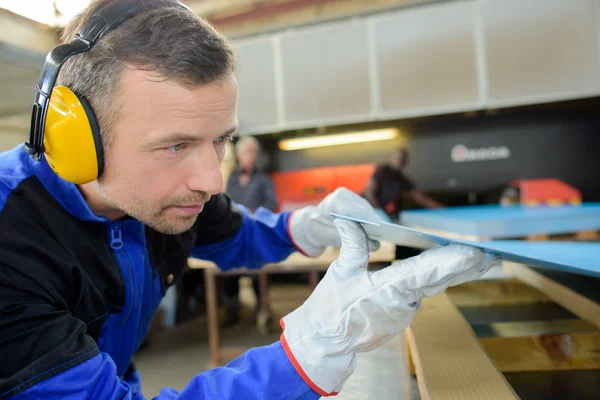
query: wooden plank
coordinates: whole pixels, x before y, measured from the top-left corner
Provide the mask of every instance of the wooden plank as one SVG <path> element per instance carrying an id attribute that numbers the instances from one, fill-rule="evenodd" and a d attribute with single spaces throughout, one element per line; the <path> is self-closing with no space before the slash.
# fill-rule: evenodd
<path id="1" fill-rule="evenodd" d="M 451 302 L 447 295 L 443 294 L 425 299 L 421 308 L 406 332 L 411 355 L 416 371 L 420 392 L 423 399 L 467 400 L 472 399 L 481 400 L 517 399 L 518 397 L 494 364 L 483 350 L 473 331 L 457 309 Z"/>
<path id="2" fill-rule="evenodd" d="M 528 337 L 509 337 L 481 338 L 481 342 L 489 356 L 493 359 L 502 372 L 548 371 L 600 369 L 600 332 L 593 332 L 589 333 L 579 333 L 555 335 L 543 335 Z"/>
<path id="3" fill-rule="evenodd" d="M 548 241 L 550 237 L 548 234 L 534 234 L 526 237 L 526 240 L 533 241 Z"/>
<path id="4" fill-rule="evenodd" d="M 204 269 L 204 282 L 206 293 L 206 307 L 208 314 L 208 338 L 210 350 L 210 363 L 213 369 L 214 368 L 220 365 L 222 360 L 221 355 L 221 349 L 219 329 L 219 316 L 217 308 L 217 291 L 215 281 L 215 275 L 211 269 Z"/>
<path id="5" fill-rule="evenodd" d="M 470 282 L 447 289 L 447 294 L 456 307 L 461 307 L 496 306 L 520 304 L 546 303 L 551 301 L 546 295 L 516 279 L 509 279 L 498 281 L 478 281 Z"/>
<path id="6" fill-rule="evenodd" d="M 408 371 L 411 376 L 415 376 L 416 375 L 416 371 L 414 363 L 412 359 L 409 340 L 408 337 L 407 331 L 405 331 L 404 336 L 404 340 L 406 357 L 406 361 L 408 369 Z"/>
<path id="7" fill-rule="evenodd" d="M 491 331 L 495 336 L 502 337 L 518 337 L 540 335 L 562 334 L 579 333 L 598 332 L 598 329 L 591 324 L 585 321 L 577 319 L 571 319 L 569 320 L 539 321 L 503 322 L 493 323 L 489 325 Z"/>
<path id="8" fill-rule="evenodd" d="M 583 231 L 577 232 L 575 236 L 577 240 L 588 241 L 594 241 L 600 239 L 600 234 L 598 231 L 592 230 L 586 230 L 588 231 Z"/>
<path id="9" fill-rule="evenodd" d="M 504 267 L 507 272 L 526 283 L 536 288 L 545 294 L 551 299 L 582 319 L 592 324 L 600 329 L 600 304 L 597 303 L 569 288 L 568 288 L 553 280 L 548 278 L 524 265 L 510 262 L 504 262 Z"/>

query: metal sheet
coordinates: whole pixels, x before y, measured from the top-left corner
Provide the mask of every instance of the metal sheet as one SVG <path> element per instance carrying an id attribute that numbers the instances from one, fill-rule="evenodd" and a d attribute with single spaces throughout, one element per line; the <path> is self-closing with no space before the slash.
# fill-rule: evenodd
<path id="1" fill-rule="evenodd" d="M 425 232 L 399 225 L 390 223 L 369 221 L 332 213 L 332 217 L 344 219 L 360 223 L 371 238 L 390 242 L 399 245 L 425 249 L 441 245 L 460 244 L 478 248 L 487 253 L 498 255 L 507 261 L 549 268 L 574 273 L 600 277 L 600 243 L 570 242 L 535 242 L 514 240 L 510 241 L 498 241 L 476 242 L 446 237 Z"/>
<path id="2" fill-rule="evenodd" d="M 541 207 L 527 207 L 516 205 L 506 207 L 492 204 L 443 208 L 439 209 L 408 210 L 401 213 L 401 224 L 421 229 L 430 229 L 480 237 L 499 239 L 513 238 L 536 234 L 565 234 L 588 230 L 600 229 L 600 203 L 585 203 L 580 206 Z"/>

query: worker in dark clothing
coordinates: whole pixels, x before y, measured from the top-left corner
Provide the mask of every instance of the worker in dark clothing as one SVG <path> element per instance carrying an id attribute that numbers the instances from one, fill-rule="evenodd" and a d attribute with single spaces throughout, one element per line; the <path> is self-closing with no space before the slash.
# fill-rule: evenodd
<path id="1" fill-rule="evenodd" d="M 399 222 L 399 215 L 403 209 L 405 195 L 409 194 L 415 202 L 424 207 L 429 208 L 442 208 L 443 206 L 416 188 L 415 184 L 404 174 L 404 169 L 408 163 L 409 154 L 407 149 L 401 148 L 394 152 L 390 166 L 386 164 L 377 167 L 372 177 L 368 183 L 363 195 L 382 217 L 389 222 Z M 401 259 L 408 258 L 420 253 L 417 249 L 401 246 L 396 246 L 396 258 Z"/>
<path id="2" fill-rule="evenodd" d="M 235 152 L 237 167 L 230 175 L 227 185 L 227 193 L 233 201 L 245 207 L 252 213 L 261 208 L 275 211 L 277 203 L 273 182 L 268 174 L 257 168 L 260 155 L 260 146 L 255 137 L 245 136 L 236 141 Z M 226 310 L 222 326 L 226 327 L 234 324 L 240 319 L 239 284 L 239 277 L 224 277 L 224 302 Z M 261 308 L 258 277 L 250 276 L 257 301 L 257 312 Z"/>
<path id="3" fill-rule="evenodd" d="M 377 167 L 364 192 L 364 196 L 370 203 L 375 208 L 383 211 L 382 215 L 385 214 L 388 220 L 396 222 L 399 218 L 399 214 L 403 209 L 404 198 L 405 194 L 409 194 L 415 202 L 424 207 L 429 208 L 442 208 L 443 205 L 435 201 L 418 189 L 410 179 L 402 172 L 408 163 L 409 154 L 407 149 L 400 147 L 394 154 L 390 165 L 385 164 Z"/>

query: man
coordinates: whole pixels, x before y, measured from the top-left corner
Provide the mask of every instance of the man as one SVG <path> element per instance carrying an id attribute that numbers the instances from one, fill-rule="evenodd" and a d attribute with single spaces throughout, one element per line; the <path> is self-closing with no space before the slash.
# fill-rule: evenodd
<path id="1" fill-rule="evenodd" d="M 416 188 L 413 182 L 405 175 L 403 171 L 407 164 L 409 155 L 408 150 L 404 148 L 400 148 L 393 154 L 391 165 L 380 165 L 375 171 L 364 192 L 364 196 L 374 208 L 378 210 L 383 218 L 392 221 L 398 220 L 398 215 L 403 209 L 404 196 L 408 193 L 412 198 L 416 202 L 423 207 L 430 208 L 440 208 L 444 206 L 432 199 Z"/>
<path id="2" fill-rule="evenodd" d="M 392 158 L 391 165 L 379 165 L 368 183 L 363 195 L 376 210 L 381 218 L 389 222 L 398 222 L 400 213 L 403 209 L 405 193 L 408 193 L 412 198 L 416 202 L 423 207 L 428 208 L 440 208 L 444 206 L 432 199 L 416 188 L 413 182 L 405 175 L 403 171 L 407 164 L 409 154 L 407 149 L 403 148 L 399 148 L 394 153 Z M 418 249 L 397 245 L 395 252 L 395 259 L 406 259 L 417 255 L 422 252 Z"/>
<path id="3" fill-rule="evenodd" d="M 245 206 L 250 212 L 255 212 L 261 207 L 268 210 L 275 211 L 277 204 L 274 186 L 272 181 L 268 174 L 257 169 L 257 165 L 260 148 L 257 139 L 251 136 L 244 136 L 237 141 L 235 147 L 235 155 L 237 162 L 237 167 L 231 174 L 228 180 L 226 192 L 235 203 Z M 230 326 L 238 321 L 240 309 L 239 298 L 239 277 L 234 277 L 224 278 L 224 301 L 226 308 L 225 320 L 223 322 L 223 326 Z M 257 300 L 257 311 L 261 308 L 258 286 L 258 279 L 253 275 L 252 283 Z"/>
<path id="4" fill-rule="evenodd" d="M 244 206 L 253 212 L 262 207 L 272 211 L 276 211 L 277 203 L 274 186 L 272 181 L 268 174 L 262 171 L 258 170 L 257 166 L 260 150 L 260 146 L 256 138 L 249 136 L 244 136 L 237 141 L 235 145 L 235 154 L 237 162 L 237 167 L 230 175 L 227 185 L 227 193 L 233 201 Z"/>
<path id="5" fill-rule="evenodd" d="M 87 114 L 95 113 L 101 133 L 102 171 L 96 179 L 82 184 L 71 183 L 55 174 L 59 155 L 51 146 L 62 140 L 64 151 L 90 129 L 64 132 L 47 120 L 44 157 L 39 162 L 28 154 L 35 142 L 0 155 L 0 361 L 0 398 L 142 399 L 139 376 L 130 362 L 166 289 L 177 280 L 190 254 L 213 261 L 224 270 L 244 265 L 253 268 L 281 260 L 297 250 L 316 257 L 328 245 L 342 245 L 341 255 L 304 305 L 282 319 L 283 333 L 279 342 L 247 352 L 224 367 L 200 373 L 179 393 L 167 388 L 161 391 L 157 399 L 313 399 L 338 392 L 354 369 L 356 353 L 377 347 L 408 326 L 422 298 L 481 275 L 496 261 L 473 249 L 457 246 L 440 247 L 418 257 L 374 273 L 366 272 L 369 243 L 361 226 L 345 221 L 332 221 L 329 212 L 343 212 L 370 219 L 374 212 L 367 202 L 347 190 L 338 190 L 317 206 L 277 215 L 266 210 L 250 215 L 219 192 L 224 188 L 219 167 L 225 143 L 236 129 L 237 86 L 233 74 L 233 52 L 224 38 L 184 7 L 167 0 L 95 0 L 65 28 L 63 39 L 74 40 L 81 49 L 95 41 L 94 46 L 66 60 L 56 84 L 66 86 L 88 101 Z M 116 16 L 118 24 L 100 36 L 97 29 Z M 60 109 L 77 105 L 75 101 L 55 104 Z M 73 117 L 67 112 L 52 118 Z M 61 131 L 67 137 L 49 137 Z M 74 149 L 73 158 L 85 149 Z"/>

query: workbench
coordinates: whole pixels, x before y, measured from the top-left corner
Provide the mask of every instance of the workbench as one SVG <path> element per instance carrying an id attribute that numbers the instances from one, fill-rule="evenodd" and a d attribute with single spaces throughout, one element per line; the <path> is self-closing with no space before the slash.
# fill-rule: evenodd
<path id="1" fill-rule="evenodd" d="M 422 399 L 499 400 L 595 399 L 600 391 L 600 283 L 597 279 L 531 267 L 520 264 L 505 263 L 504 268 L 509 277 L 501 280 L 478 280 L 450 288 L 444 293 L 424 300 L 420 310 L 405 332 L 405 342 L 409 369 L 417 380 Z"/>
<path id="2" fill-rule="evenodd" d="M 425 300 L 421 309 L 405 333 L 405 341 L 410 369 L 417 378 L 422 399 L 549 399 L 594 399 L 600 391 L 600 283 L 597 278 L 504 261 L 504 270 L 510 278 L 503 280 L 479 280 L 448 289 L 445 293 Z M 577 206 L 527 208 L 516 205 L 508 207 L 492 205 L 456 207 L 446 209 L 405 211 L 401 216 L 401 223 L 416 229 L 472 241 L 505 239 L 547 240 L 551 239 L 597 241 L 600 227 L 600 203 L 590 203 Z"/>

